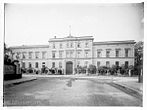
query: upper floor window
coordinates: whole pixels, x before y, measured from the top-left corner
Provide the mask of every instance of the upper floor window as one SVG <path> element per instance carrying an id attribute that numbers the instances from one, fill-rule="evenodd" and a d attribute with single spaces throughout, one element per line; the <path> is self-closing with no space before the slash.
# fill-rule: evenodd
<path id="1" fill-rule="evenodd" d="M 73 55 L 73 51 L 70 51 L 70 56 L 72 59 Z"/>
<path id="2" fill-rule="evenodd" d="M 130 49 L 125 49 L 125 57 L 128 57 L 128 53 L 130 52 L 128 52 L 129 50 Z"/>
<path id="3" fill-rule="evenodd" d="M 85 43 L 85 47 L 88 47 L 88 43 L 89 44 L 87 40 Z"/>
<path id="4" fill-rule="evenodd" d="M 85 56 L 87 59 L 88 55 L 88 51 L 85 51 Z"/>
<path id="5" fill-rule="evenodd" d="M 119 50 L 116 50 L 116 57 L 119 57 Z"/>
<path id="6" fill-rule="evenodd" d="M 39 57 L 39 52 L 35 52 L 35 58 L 38 59 Z"/>
<path id="7" fill-rule="evenodd" d="M 55 58 L 55 52 L 52 52 L 52 58 Z"/>
<path id="8" fill-rule="evenodd" d="M 110 57 L 110 51 L 108 49 L 106 52 L 106 57 Z"/>
<path id="9" fill-rule="evenodd" d="M 81 45 L 80 42 L 78 42 L 77 46 L 79 49 Z"/>
<path id="10" fill-rule="evenodd" d="M 73 42 L 71 42 L 70 45 L 71 49 L 73 46 Z"/>
<path id="11" fill-rule="evenodd" d="M 53 43 L 53 49 L 55 49 L 55 43 Z"/>
<path id="12" fill-rule="evenodd" d="M 97 57 L 100 57 L 101 55 L 101 51 L 98 51 L 97 53 Z"/>
<path id="13" fill-rule="evenodd" d="M 80 51 L 77 52 L 77 56 L 79 59 L 80 55 Z"/>
<path id="14" fill-rule="evenodd" d="M 45 59 L 46 57 L 46 52 L 42 52 L 42 58 Z"/>
<path id="15" fill-rule="evenodd" d="M 70 54 L 69 51 L 66 51 L 66 56 L 68 59 Z"/>
<path id="16" fill-rule="evenodd" d="M 60 43 L 60 48 L 62 48 L 62 43 Z"/>
<path id="17" fill-rule="evenodd" d="M 62 53 L 64 52 L 60 51 L 59 52 L 59 58 L 62 58 Z"/>
<path id="18" fill-rule="evenodd" d="M 32 52 L 29 52 L 29 59 L 32 59 Z"/>
<path id="19" fill-rule="evenodd" d="M 66 46 L 67 44 L 67 48 L 69 48 L 69 42 L 67 42 Z"/>

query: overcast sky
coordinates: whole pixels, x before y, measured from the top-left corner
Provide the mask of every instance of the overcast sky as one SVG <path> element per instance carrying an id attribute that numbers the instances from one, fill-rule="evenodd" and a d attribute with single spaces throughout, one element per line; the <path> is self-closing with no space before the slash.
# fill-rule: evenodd
<path id="1" fill-rule="evenodd" d="M 143 40 L 142 31 L 142 26 L 141 22 L 143 17 L 143 4 L 6 4 L 5 7 L 5 41 L 8 46 L 25 45 L 29 45 L 48 44 L 48 40 L 56 36 L 60 38 L 65 37 L 69 35 L 69 27 L 71 24 L 71 32 L 72 36 L 93 36 L 95 42 L 102 41 L 110 41 L 129 40 L 133 40 L 138 41 Z"/>

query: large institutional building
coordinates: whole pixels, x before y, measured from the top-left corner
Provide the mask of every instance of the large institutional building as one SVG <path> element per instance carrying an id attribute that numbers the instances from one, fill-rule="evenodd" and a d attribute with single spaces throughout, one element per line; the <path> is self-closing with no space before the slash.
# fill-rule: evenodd
<path id="1" fill-rule="evenodd" d="M 135 44 L 134 40 L 120 41 L 97 42 L 93 42 L 94 38 L 91 36 L 74 37 L 70 35 L 67 37 L 61 38 L 57 38 L 55 37 L 49 40 L 49 45 L 38 45 L 24 46 L 26 45 L 21 46 L 11 47 L 13 54 L 13 59 L 18 59 L 20 62 L 22 67 L 28 68 L 31 67 L 36 69 L 40 69 L 43 67 L 54 68 L 61 68 L 63 69 L 65 74 L 73 74 L 74 72 L 74 67 L 75 69 L 78 65 L 81 66 L 88 66 L 91 64 L 95 65 L 98 69 L 101 66 L 105 66 L 110 67 L 113 65 L 119 65 L 117 66 L 126 65 L 124 66 L 134 65 L 134 44 Z"/>

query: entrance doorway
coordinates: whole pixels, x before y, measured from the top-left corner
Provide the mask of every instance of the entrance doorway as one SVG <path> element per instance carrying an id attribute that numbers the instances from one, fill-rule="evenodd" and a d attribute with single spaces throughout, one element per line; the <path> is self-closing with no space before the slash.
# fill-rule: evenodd
<path id="1" fill-rule="evenodd" d="M 69 62 L 66 62 L 66 74 L 69 75 L 73 73 L 73 63 L 71 61 L 67 61 Z"/>

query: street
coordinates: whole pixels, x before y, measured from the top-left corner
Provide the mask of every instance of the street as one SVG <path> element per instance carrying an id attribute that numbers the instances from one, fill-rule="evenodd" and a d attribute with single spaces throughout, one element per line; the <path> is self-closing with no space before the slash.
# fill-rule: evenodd
<path id="1" fill-rule="evenodd" d="M 109 85 L 104 82 L 100 81 L 95 81 L 88 79 L 65 78 L 37 78 L 37 80 L 16 85 L 9 87 L 5 87 L 4 90 L 4 106 L 142 106 L 142 101 L 132 96 L 127 94 L 120 90 Z"/>

